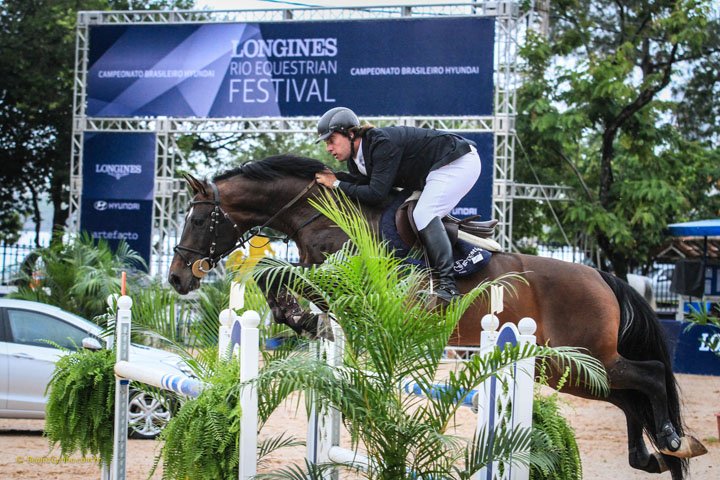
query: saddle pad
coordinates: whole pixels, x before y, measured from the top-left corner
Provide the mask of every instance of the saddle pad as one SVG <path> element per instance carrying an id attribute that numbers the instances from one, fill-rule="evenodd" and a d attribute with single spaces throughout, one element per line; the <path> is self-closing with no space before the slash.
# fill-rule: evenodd
<path id="1" fill-rule="evenodd" d="M 420 266 L 427 267 L 424 257 L 420 251 L 413 249 L 400 238 L 395 225 L 395 212 L 413 192 L 407 191 L 401 191 L 383 213 L 380 222 L 380 229 L 383 240 L 387 242 L 397 257 L 403 258 L 404 262 Z M 455 261 L 454 268 L 455 276 L 463 276 L 479 272 L 489 263 L 492 253 L 460 238 L 459 237 L 453 249 L 453 256 Z"/>

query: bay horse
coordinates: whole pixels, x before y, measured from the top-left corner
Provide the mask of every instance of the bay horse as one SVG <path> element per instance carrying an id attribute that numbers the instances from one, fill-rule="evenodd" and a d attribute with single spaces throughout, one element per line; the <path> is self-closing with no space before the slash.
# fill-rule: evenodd
<path id="1" fill-rule="evenodd" d="M 653 474 L 670 470 L 674 480 L 685 478 L 689 458 L 706 452 L 703 445 L 691 436 L 685 436 L 678 391 L 663 330 L 653 311 L 639 294 L 614 276 L 583 265 L 529 255 L 496 252 L 487 266 L 479 273 L 456 279 L 460 292 L 466 292 L 483 282 L 497 278 L 509 272 L 522 272 L 526 282 L 515 283 L 516 294 L 499 315 L 500 323 L 515 322 L 524 317 L 536 319 L 538 344 L 579 347 L 601 361 L 608 374 L 610 393 L 604 397 L 595 396 L 581 385 L 565 385 L 563 391 L 583 397 L 604 400 L 620 408 L 626 415 L 630 466 Z M 207 181 L 185 175 L 194 195 L 168 276 L 169 282 L 181 296 L 199 287 L 200 277 L 262 226 L 268 226 L 289 236 L 298 246 L 301 264 L 318 264 L 324 262 L 325 255 L 339 250 L 348 237 L 307 202 L 324 188 L 314 182 L 315 174 L 328 167 L 318 160 L 279 154 L 257 162 L 250 162 Z M 464 314 L 452 339 L 453 345 L 464 346 L 480 345 L 481 317 L 490 310 L 480 297 Z M 283 307 L 279 292 L 265 292 L 276 321 L 293 325 Z M 361 206 L 369 225 L 377 227 L 382 213 L 380 208 Z M 644 431 L 659 452 L 649 453 L 643 438 Z M 552 372 L 555 382 L 564 372 Z"/>

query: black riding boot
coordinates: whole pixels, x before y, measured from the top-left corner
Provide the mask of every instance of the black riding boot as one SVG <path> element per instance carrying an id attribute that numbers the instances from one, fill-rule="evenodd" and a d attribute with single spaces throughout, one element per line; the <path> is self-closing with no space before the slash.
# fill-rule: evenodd
<path id="1" fill-rule="evenodd" d="M 435 217 L 426 227 L 418 232 L 419 237 L 425 249 L 431 268 L 437 273 L 438 279 L 438 285 L 435 292 L 440 299 L 450 303 L 452 300 L 460 298 L 461 294 L 456 286 L 453 267 L 454 261 L 452 254 L 452 247 L 446 231 L 439 217 Z"/>

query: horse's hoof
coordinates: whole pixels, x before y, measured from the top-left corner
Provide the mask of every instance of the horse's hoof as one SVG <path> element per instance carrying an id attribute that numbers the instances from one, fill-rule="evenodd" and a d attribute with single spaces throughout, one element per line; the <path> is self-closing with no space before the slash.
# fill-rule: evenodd
<path id="1" fill-rule="evenodd" d="M 661 453 L 653 452 L 650 457 L 650 464 L 654 459 L 658 467 L 647 470 L 652 473 L 661 473 L 665 472 L 669 470 L 669 468 L 663 458 Z"/>
<path id="2" fill-rule="evenodd" d="M 682 458 L 691 458 L 705 454 L 708 452 L 705 446 L 698 440 L 694 437 L 688 435 L 681 438 L 680 446 L 675 452 L 668 449 L 660 450 L 664 454 Z"/>

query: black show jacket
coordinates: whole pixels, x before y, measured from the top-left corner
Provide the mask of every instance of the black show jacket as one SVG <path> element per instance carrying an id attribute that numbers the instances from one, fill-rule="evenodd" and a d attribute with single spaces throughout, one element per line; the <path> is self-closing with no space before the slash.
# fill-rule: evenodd
<path id="1" fill-rule="evenodd" d="M 339 188 L 349 196 L 371 205 L 384 205 L 392 198 L 389 194 L 392 187 L 408 188 L 414 190 L 422 190 L 427 176 L 432 171 L 446 165 L 471 151 L 474 142 L 450 133 L 413 127 L 396 126 L 369 129 L 364 136 L 361 144 L 367 175 L 361 174 L 353 158 L 347 160 L 348 173 L 340 172 L 336 175 L 340 181 Z"/>

